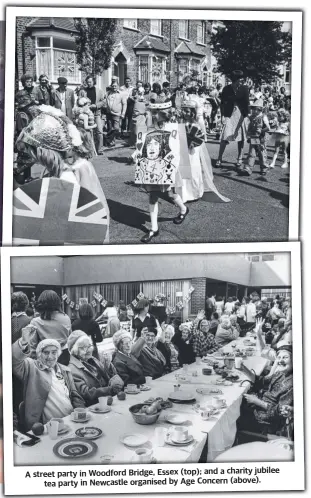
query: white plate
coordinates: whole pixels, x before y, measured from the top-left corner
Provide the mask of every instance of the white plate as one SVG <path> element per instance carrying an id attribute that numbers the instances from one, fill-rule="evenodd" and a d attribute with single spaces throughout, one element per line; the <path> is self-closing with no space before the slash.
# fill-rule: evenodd
<path id="1" fill-rule="evenodd" d="M 202 395 L 212 395 L 217 394 L 221 395 L 224 393 L 221 391 L 222 390 L 215 387 L 216 388 L 198 388 L 197 387 L 196 392 Z"/>
<path id="2" fill-rule="evenodd" d="M 141 386 L 140 387 L 140 391 L 147 391 L 151 390 L 151 387 L 147 385 L 143 385 Z"/>
<path id="3" fill-rule="evenodd" d="M 128 433 L 128 434 L 123 435 L 120 440 L 124 445 L 129 447 L 134 448 L 141 446 L 148 442 L 148 438 L 146 436 L 139 434 L 132 433 Z"/>
<path id="4" fill-rule="evenodd" d="M 109 406 L 107 405 L 104 409 L 100 408 L 99 404 L 97 404 L 93 406 L 88 409 L 94 413 L 97 413 L 102 414 L 107 413 L 111 411 L 111 406 Z"/>
<path id="5" fill-rule="evenodd" d="M 164 420 L 171 424 L 178 425 L 180 425 L 186 422 L 187 422 L 188 418 L 185 416 L 181 414 L 174 414 L 173 413 L 165 415 Z"/>
<path id="6" fill-rule="evenodd" d="M 91 414 L 89 413 L 87 413 L 87 415 L 85 419 L 83 420 L 74 420 L 73 416 L 73 412 L 71 415 L 71 421 L 75 422 L 76 423 L 80 423 L 84 424 L 84 423 L 89 421 L 91 418 Z"/>
<path id="7" fill-rule="evenodd" d="M 192 393 L 180 390 L 181 391 L 176 391 L 169 394 L 168 398 L 173 400 L 182 401 L 186 401 L 191 402 L 189 401 L 195 400 L 195 396 Z"/>
<path id="8" fill-rule="evenodd" d="M 194 440 L 194 438 L 192 435 L 188 435 L 188 438 L 181 442 L 176 441 L 172 439 L 171 435 L 168 435 L 165 440 L 166 444 L 168 444 L 174 446 L 183 446 L 191 444 Z"/>
<path id="9" fill-rule="evenodd" d="M 140 389 L 136 390 L 137 391 L 132 391 L 125 388 L 124 391 L 126 394 L 139 394 L 141 392 Z"/>

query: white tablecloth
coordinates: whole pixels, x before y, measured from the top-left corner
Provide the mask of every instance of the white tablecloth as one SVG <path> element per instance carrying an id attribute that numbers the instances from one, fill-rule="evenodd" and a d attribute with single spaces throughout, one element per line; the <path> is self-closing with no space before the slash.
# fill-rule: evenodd
<path id="1" fill-rule="evenodd" d="M 147 447 L 152 447 L 154 456 L 159 463 L 198 462 L 208 436 L 208 461 L 212 461 L 222 452 L 231 447 L 234 441 L 236 432 L 236 422 L 239 416 L 242 397 L 249 387 L 248 382 L 241 386 L 239 382 L 229 386 L 218 386 L 222 391 L 228 407 L 208 421 L 203 421 L 198 413 L 193 409 L 192 405 L 180 404 L 174 404 L 173 409 L 163 410 L 156 424 L 146 426 L 136 424 L 128 408 L 137 403 L 141 403 L 150 397 L 160 397 L 167 399 L 168 395 L 173 392 L 176 381 L 176 373 L 184 374 L 182 368 L 151 382 L 151 390 L 134 395 L 128 395 L 123 402 L 114 397 L 111 413 L 105 414 L 99 414 L 91 413 L 91 420 L 83 424 L 72 422 L 70 416 L 64 419 L 66 425 L 70 426 L 70 432 L 62 438 L 75 437 L 75 430 L 83 426 L 94 426 L 102 429 L 104 435 L 95 441 L 99 449 L 92 457 L 77 459 L 61 459 L 53 453 L 53 447 L 61 437 L 56 441 L 51 440 L 47 434 L 43 435 L 39 444 L 29 448 L 14 446 L 14 455 L 15 465 L 28 465 L 90 464 L 101 464 L 100 457 L 108 454 L 112 456 L 112 464 L 131 462 L 134 456 L 134 450 L 126 448 L 120 440 L 125 433 L 137 433 L 146 435 L 148 439 Z M 172 427 L 164 420 L 164 416 L 172 411 L 186 414 L 188 418 L 188 424 L 189 433 L 193 435 L 194 441 L 191 445 L 180 448 L 170 446 L 158 447 L 155 438 L 155 431 L 156 427 L 162 426 L 168 429 Z M 205 376 L 201 373 L 204 365 L 191 364 L 188 369 L 190 383 L 181 385 L 182 390 L 189 391 L 195 395 L 197 403 L 203 404 L 211 404 L 213 395 L 202 395 L 196 392 L 196 388 L 210 385 L 215 386 L 217 375 Z M 257 374 L 261 373 L 268 361 L 258 356 L 253 356 L 245 361 L 249 368 L 253 368 Z M 240 379 L 246 378 L 244 374 L 238 372 Z M 192 372 L 196 370 L 199 376 L 193 377 Z"/>

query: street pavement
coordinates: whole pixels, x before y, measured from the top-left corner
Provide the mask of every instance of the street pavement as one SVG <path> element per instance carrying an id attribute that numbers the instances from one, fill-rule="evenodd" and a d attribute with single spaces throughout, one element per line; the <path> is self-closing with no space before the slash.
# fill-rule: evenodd
<path id="1" fill-rule="evenodd" d="M 257 162 L 251 177 L 238 176 L 234 169 L 237 156 L 237 144 L 229 144 L 223 157 L 223 168 L 214 169 L 214 181 L 220 193 L 232 200 L 228 203 L 213 203 L 200 200 L 188 203 L 190 212 L 182 225 L 176 225 L 171 221 L 178 213 L 178 209 L 166 200 L 161 198 L 159 205 L 159 236 L 153 239 L 151 243 L 178 243 L 278 241 L 288 240 L 289 188 L 289 169 L 280 169 L 284 157 L 279 158 L 274 169 L 269 171 L 265 177 L 259 176 L 259 165 Z M 144 189 L 133 183 L 135 166 L 128 161 L 133 151 L 126 146 L 106 150 L 104 155 L 91 159 L 94 165 L 107 199 L 111 215 L 110 244 L 137 244 L 150 227 L 150 221 L 148 209 L 148 195 Z M 207 145 L 214 166 L 218 155 L 219 142 L 210 136 Z M 273 151 L 271 145 L 268 149 L 269 162 L 271 162 Z M 247 156 L 248 145 L 245 149 L 244 160 Z"/>

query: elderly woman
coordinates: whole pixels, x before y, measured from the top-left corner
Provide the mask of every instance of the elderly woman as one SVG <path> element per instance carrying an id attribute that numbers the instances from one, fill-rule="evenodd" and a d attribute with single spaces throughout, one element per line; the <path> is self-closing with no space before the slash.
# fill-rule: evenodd
<path id="1" fill-rule="evenodd" d="M 105 368 L 103 364 L 92 355 L 94 347 L 92 339 L 87 334 L 80 330 L 76 330 L 69 335 L 68 342 L 68 348 L 71 355 L 69 365 L 77 390 L 85 402 L 86 407 L 98 402 L 98 397 L 113 395 L 117 394 L 123 388 L 124 384 L 122 380 L 116 371 L 115 367 L 111 364 L 109 369 Z"/>
<path id="2" fill-rule="evenodd" d="M 40 316 L 34 318 L 31 322 L 32 329 L 28 336 L 31 357 L 35 359 L 36 349 L 39 342 L 45 339 L 55 339 L 60 344 L 61 350 L 61 354 L 58 359 L 58 362 L 68 366 L 69 360 L 69 355 L 67 347 L 67 340 L 71 330 L 71 322 L 69 316 L 64 313 L 61 308 L 61 301 L 57 293 L 52 290 L 46 290 L 41 293 L 36 304 L 36 310 L 39 312 Z"/>
<path id="3" fill-rule="evenodd" d="M 23 382 L 24 386 L 24 417 L 23 424 L 26 430 L 30 430 L 35 422 L 47 423 L 53 417 L 64 417 L 70 414 L 74 408 L 80 407 L 84 407 L 85 403 L 77 391 L 69 368 L 58 363 L 58 359 L 61 354 L 61 347 L 59 342 L 54 339 L 44 339 L 37 344 L 36 353 L 37 360 L 30 357 L 31 350 L 28 341 L 29 333 L 31 328 L 30 326 L 23 329 L 22 334 L 22 338 L 15 342 L 12 347 L 12 364 L 13 374 Z"/>
<path id="4" fill-rule="evenodd" d="M 230 342 L 237 339 L 239 335 L 239 333 L 236 328 L 232 325 L 230 318 L 224 314 L 221 318 L 220 323 L 217 329 L 216 335 L 215 336 L 215 340 L 218 346 L 220 347 L 224 346 Z"/>
<path id="5" fill-rule="evenodd" d="M 12 339 L 12 344 L 17 340 L 21 338 L 22 333 L 22 329 L 29 324 L 30 320 L 26 312 L 29 306 L 29 301 L 27 296 L 22 292 L 14 292 L 11 297 L 11 317 Z"/>
<path id="6" fill-rule="evenodd" d="M 139 338 L 133 345 L 133 340 L 131 334 L 123 329 L 114 334 L 113 341 L 116 351 L 114 352 L 112 362 L 117 372 L 123 380 L 125 386 L 128 384 L 134 384 L 139 385 L 144 384 L 146 380 L 142 366 L 138 359 L 141 349 L 145 343 L 145 339 Z"/>
<path id="7" fill-rule="evenodd" d="M 172 342 L 172 339 L 175 333 L 174 327 L 169 324 L 163 326 L 163 331 L 162 335 L 161 340 L 158 340 L 156 345 L 157 349 L 161 352 L 164 357 L 166 361 L 166 365 L 165 369 L 168 373 L 178 368 L 179 368 L 178 353 L 177 349 L 175 347 Z"/>
<path id="8" fill-rule="evenodd" d="M 154 380 L 160 377 L 165 373 L 166 361 L 164 356 L 156 346 L 157 342 L 157 328 L 144 328 L 142 332 L 142 338 L 146 341 L 140 352 L 139 356 L 137 357 L 143 368 L 144 376 L 151 376 Z"/>
<path id="9" fill-rule="evenodd" d="M 172 342 L 178 351 L 178 358 L 180 365 L 186 364 L 190 364 L 195 362 L 195 354 L 193 350 L 193 337 L 192 333 L 193 323 L 191 322 L 183 322 L 179 327 L 179 329 L 172 338 Z"/>
<path id="10" fill-rule="evenodd" d="M 244 429 L 248 429 L 268 433 L 276 433 L 281 429 L 280 424 L 280 415 L 284 406 L 293 406 L 293 378 L 292 355 L 292 347 L 284 345 L 278 349 L 276 358 L 277 366 L 276 372 L 271 375 L 263 376 L 258 378 L 243 365 L 242 368 L 249 377 L 251 382 L 253 383 L 252 392 L 244 395 L 246 403 L 243 407 L 239 424 Z"/>
<path id="11" fill-rule="evenodd" d="M 193 332 L 193 341 L 192 345 L 194 353 L 196 357 L 203 357 L 209 354 L 211 354 L 218 350 L 220 347 L 217 343 L 213 334 L 209 333 L 210 327 L 210 321 L 205 319 L 201 319 L 198 323 L 195 330 Z"/>

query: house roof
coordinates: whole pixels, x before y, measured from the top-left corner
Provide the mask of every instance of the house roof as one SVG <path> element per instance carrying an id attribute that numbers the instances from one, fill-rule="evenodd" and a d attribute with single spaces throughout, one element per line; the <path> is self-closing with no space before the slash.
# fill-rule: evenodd
<path id="1" fill-rule="evenodd" d="M 189 41 L 183 41 L 176 47 L 175 52 L 176 54 L 189 55 L 194 54 L 192 55 L 197 55 L 202 57 L 206 56 L 206 55 L 203 50 L 199 47 L 193 42 Z"/>
<path id="2" fill-rule="evenodd" d="M 147 50 L 153 50 L 168 53 L 170 52 L 170 48 L 166 45 L 160 40 L 156 38 L 151 37 L 153 36 L 145 35 L 134 47 L 134 49 Z"/>
<path id="3" fill-rule="evenodd" d="M 49 17 L 39 17 L 41 18 L 36 18 L 29 23 L 26 27 L 26 29 L 44 29 L 51 28 L 55 29 L 68 31 L 72 32 L 76 32 L 76 27 L 75 29 L 73 18 Z"/>

